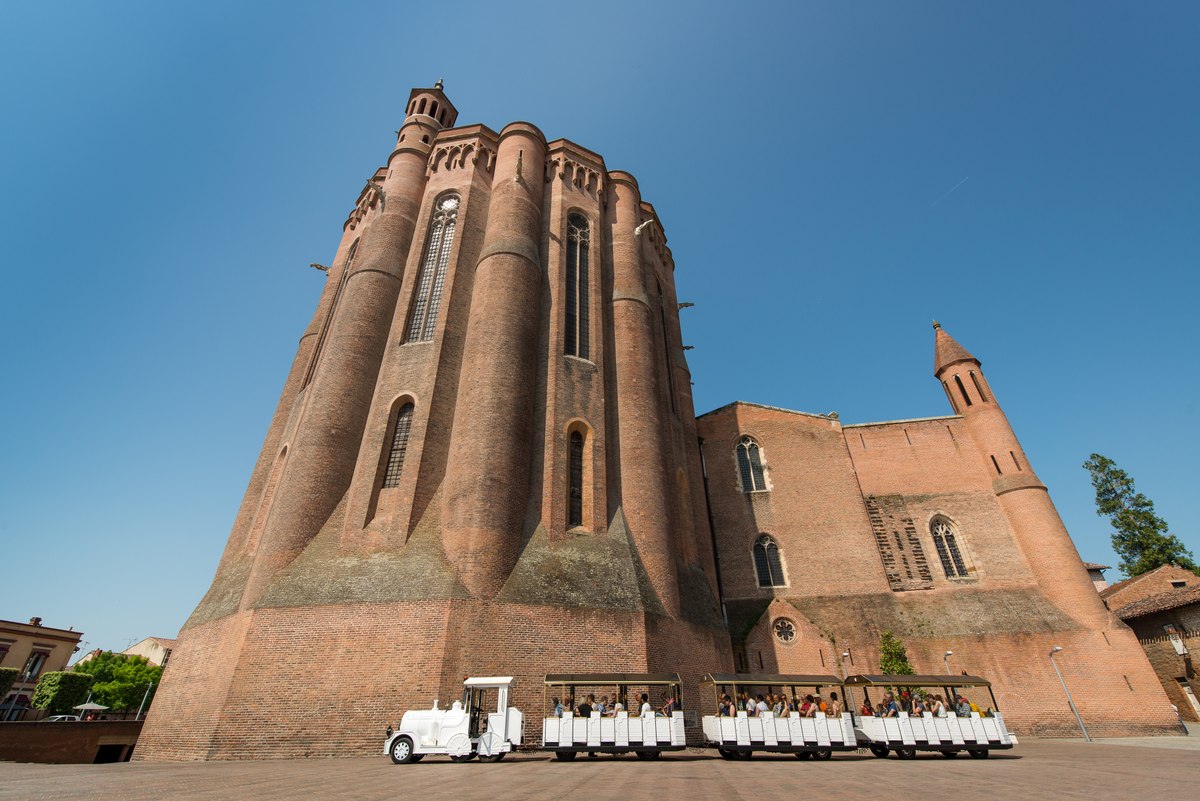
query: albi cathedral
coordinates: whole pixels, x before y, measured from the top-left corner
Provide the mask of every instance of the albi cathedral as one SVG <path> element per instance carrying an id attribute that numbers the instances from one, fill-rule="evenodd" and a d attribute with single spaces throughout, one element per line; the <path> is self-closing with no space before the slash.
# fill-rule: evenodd
<path id="1" fill-rule="evenodd" d="M 1176 726 L 1175 716 L 1135 637 L 1101 602 L 1049 497 L 1010 426 L 978 359 L 936 325 L 934 374 L 951 406 L 948 416 L 849 425 L 831 417 L 740 401 L 696 417 L 680 333 L 672 256 L 663 229 L 632 174 L 608 169 L 600 155 L 520 121 L 495 130 L 461 124 L 440 83 L 412 91 L 394 149 L 366 185 L 348 219 L 317 310 L 303 335 L 211 588 L 187 621 L 138 746 L 137 759 L 229 759 L 374 753 L 385 726 L 404 710 L 459 696 L 464 675 L 515 675 L 514 701 L 532 720 L 540 716 L 543 673 L 565 672 L 679 672 L 692 688 L 704 672 L 878 673 L 879 635 L 889 629 L 902 638 L 919 673 L 965 670 L 992 680 L 1009 725 L 1017 733 L 1071 733 L 1075 724 L 1046 655 L 1053 646 L 1093 736 L 1165 731 Z"/>

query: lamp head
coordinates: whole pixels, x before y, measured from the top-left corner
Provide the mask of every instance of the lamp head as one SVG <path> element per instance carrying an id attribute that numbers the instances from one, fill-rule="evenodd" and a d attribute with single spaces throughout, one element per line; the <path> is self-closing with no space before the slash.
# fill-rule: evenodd
<path id="1" fill-rule="evenodd" d="M 954 655 L 954 652 L 952 650 L 948 650 L 944 653 L 944 657 L 948 657 L 949 656 Z"/>
<path id="2" fill-rule="evenodd" d="M 1056 652 L 1060 652 L 1064 649 L 1060 646 L 1057 646 L 1057 645 L 1052 647 L 1051 654 L 1058 653 Z"/>

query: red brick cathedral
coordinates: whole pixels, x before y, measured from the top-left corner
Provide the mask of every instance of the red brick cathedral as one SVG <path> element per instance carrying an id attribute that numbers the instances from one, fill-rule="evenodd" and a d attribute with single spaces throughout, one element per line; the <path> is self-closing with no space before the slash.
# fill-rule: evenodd
<path id="1" fill-rule="evenodd" d="M 211 588 L 187 622 L 138 746 L 139 759 L 225 759 L 366 754 L 380 747 L 382 730 L 404 710 L 459 696 L 463 675 L 516 675 L 514 699 L 537 727 L 545 672 L 679 672 L 691 686 L 707 671 L 877 673 L 879 634 L 889 629 L 904 639 L 917 672 L 967 671 L 992 678 L 1010 726 L 1019 733 L 1071 733 L 1075 724 L 1046 655 L 1054 644 L 1082 715 L 1094 735 L 1170 730 L 1176 719 L 1131 630 L 1107 612 L 973 355 L 938 328 L 934 368 L 955 413 L 926 419 L 844 426 L 837 418 L 738 402 L 696 418 L 680 335 L 672 256 L 656 214 L 631 174 L 609 170 L 600 156 L 566 139 L 549 140 L 530 123 L 462 126 L 440 83 L 412 92 L 394 150 L 365 186 L 348 220 L 314 318 L 303 336 Z"/>

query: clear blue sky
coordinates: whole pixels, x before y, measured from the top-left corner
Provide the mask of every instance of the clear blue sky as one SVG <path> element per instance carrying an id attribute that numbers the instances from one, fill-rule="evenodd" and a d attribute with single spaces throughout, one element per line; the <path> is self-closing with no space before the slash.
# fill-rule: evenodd
<path id="1" fill-rule="evenodd" d="M 532 120 L 550 137 L 568 137 L 604 155 L 610 168 L 632 171 L 661 215 L 676 259 L 679 298 L 697 303 L 683 318 L 699 412 L 738 398 L 819 413 L 836 409 L 846 423 L 945 414 L 948 403 L 931 374 L 934 317 L 977 356 L 1086 559 L 1115 564 L 1081 461 L 1097 450 L 1126 468 L 1192 550 L 1200 551 L 1195 474 L 1198 404 L 1196 305 L 1200 292 L 1200 6 L 1193 2 L 948 2 L 630 3 L 309 3 L 11 2 L 0 5 L 0 238 L 4 251 L 0 491 L 0 617 L 84 630 L 89 647 L 120 648 L 147 635 L 173 636 L 209 585 L 296 346 L 325 280 L 308 262 L 329 262 L 360 187 L 389 154 L 409 90 L 442 76 L 464 124 Z"/>

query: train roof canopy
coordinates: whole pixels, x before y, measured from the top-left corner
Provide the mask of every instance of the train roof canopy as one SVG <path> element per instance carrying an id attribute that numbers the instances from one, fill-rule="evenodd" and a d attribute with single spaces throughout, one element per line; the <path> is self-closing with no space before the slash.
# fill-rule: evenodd
<path id="1" fill-rule="evenodd" d="M 677 685 L 682 683 L 678 674 L 671 673 L 655 674 L 623 673 L 597 673 L 593 674 L 546 674 L 545 679 L 545 685 L 579 685 L 590 686 L 620 684 L 645 685 Z"/>
<path id="2" fill-rule="evenodd" d="M 848 676 L 844 683 L 847 686 L 888 686 L 911 687 L 968 687 L 979 686 L 990 687 L 990 681 L 980 677 L 964 675 L 859 675 Z"/>
<path id="3" fill-rule="evenodd" d="M 705 684 L 759 686 L 826 686 L 843 684 L 842 680 L 832 675 L 800 674 L 742 674 L 707 674 L 701 682 Z"/>

